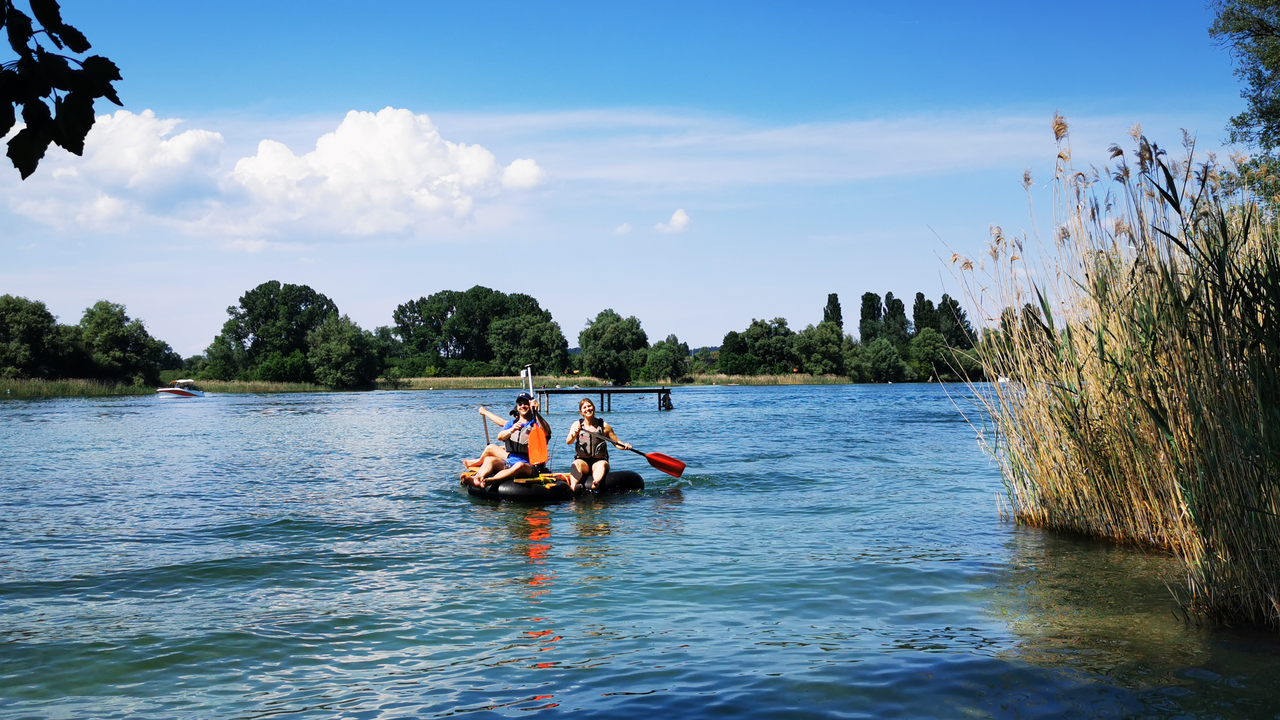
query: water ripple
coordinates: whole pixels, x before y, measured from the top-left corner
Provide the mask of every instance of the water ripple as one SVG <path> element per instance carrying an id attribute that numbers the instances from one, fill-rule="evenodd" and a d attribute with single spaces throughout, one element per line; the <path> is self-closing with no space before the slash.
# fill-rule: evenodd
<path id="1" fill-rule="evenodd" d="M 476 454 L 484 441 L 475 406 L 506 407 L 511 390 L 209 397 L 191 403 L 138 397 L 0 402 L 0 444 L 7 460 L 0 478 L 0 715 L 7 717 L 429 717 L 588 713 L 620 717 L 727 715 L 744 718 L 1250 716 L 1275 715 L 1280 646 L 1247 633 L 1190 628 L 1173 619 L 1166 583 L 1178 579 L 1171 559 L 1014 528 L 998 521 L 993 503 L 1000 479 L 947 394 L 935 386 L 677 388 L 675 413 L 656 413 L 647 401 L 619 398 L 608 416 L 626 441 L 688 462 L 681 480 L 662 475 L 628 452 L 614 462 L 646 476 L 644 493 L 524 508 L 473 499 L 457 486 L 458 459 Z M 570 402 L 556 402 L 547 417 L 561 434 L 573 418 Z"/>

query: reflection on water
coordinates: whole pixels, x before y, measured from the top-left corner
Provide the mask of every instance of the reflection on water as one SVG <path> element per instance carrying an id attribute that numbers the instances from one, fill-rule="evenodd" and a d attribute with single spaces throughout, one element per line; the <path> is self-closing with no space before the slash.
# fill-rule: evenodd
<path id="1" fill-rule="evenodd" d="M 1168 586 L 1182 577 L 1180 563 L 1170 555 L 1022 528 L 1010 533 L 1011 562 L 991 589 L 990 609 L 1018 636 L 1018 644 L 999 651 L 998 656 L 1047 668 L 1076 673 L 1082 682 L 1090 680 L 1132 693 L 1128 702 L 1145 712 L 1204 713 L 1228 717 L 1246 717 L 1260 709 L 1269 708 L 1268 717 L 1277 711 L 1274 686 L 1257 675 L 1259 659 L 1274 664 L 1280 657 L 1280 641 L 1265 633 L 1225 628 L 1210 629 L 1187 624 Z"/>
<path id="2" fill-rule="evenodd" d="M 658 413 L 647 403 L 618 398 L 608 418 L 627 439 L 690 463 L 681 480 L 662 475 L 634 456 L 615 458 L 620 468 L 642 472 L 645 492 L 533 508 L 473 500 L 456 486 L 457 463 L 484 441 L 474 407 L 510 403 L 510 391 L 332 393 L 283 396 L 210 396 L 191 403 L 138 398 L 0 403 L 0 716 L 154 718 L 527 716 L 529 712 L 622 718 L 725 716 L 739 718 L 875 717 L 1263 717 L 1277 714 L 1280 651 L 1249 633 L 1189 627 L 1175 618 L 1165 579 L 1177 579 L 1170 559 L 1016 528 L 998 521 L 993 501 L 1000 480 L 941 387 L 856 387 L 684 388 L 675 412 Z M 568 405 L 549 419 L 562 427 L 575 415 Z"/>
<path id="3" fill-rule="evenodd" d="M 1166 583 L 1176 582 L 1180 573 L 1179 562 L 1172 556 L 1022 528 L 1011 533 L 1011 564 L 996 587 L 992 607 L 1022 639 L 1015 652 L 1022 659 L 1068 664 L 1086 671 L 1108 673 L 1126 662 L 1178 667 L 1196 663 L 1206 656 L 1205 636 L 1188 628 L 1175 612 L 1178 608 Z"/>

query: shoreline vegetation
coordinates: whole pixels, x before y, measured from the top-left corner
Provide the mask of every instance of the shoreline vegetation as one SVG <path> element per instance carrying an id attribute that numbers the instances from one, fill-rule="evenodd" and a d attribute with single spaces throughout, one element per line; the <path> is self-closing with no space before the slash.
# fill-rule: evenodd
<path id="1" fill-rule="evenodd" d="M 1171 552 L 1182 561 L 1186 579 L 1168 583 L 1190 620 L 1280 629 L 1280 362 L 1280 220 L 1274 200 L 1261 201 L 1248 189 L 1257 185 L 1247 165 L 1220 168 L 1212 157 L 1198 161 L 1191 137 L 1184 140 L 1185 155 L 1174 159 L 1133 127 L 1134 150 L 1112 146 L 1109 165 L 1080 171 L 1072 165 L 1067 123 L 1055 116 L 1053 130 L 1061 148 L 1055 170 L 1055 236 L 1048 241 L 1006 236 L 994 226 L 989 251 L 966 281 L 986 303 L 984 315 L 998 317 L 1001 330 L 977 349 L 987 373 L 1011 378 L 976 394 L 985 401 L 988 420 L 979 437 L 1001 465 L 1012 515 L 1018 523 Z M 955 255 L 964 273 L 971 273 L 976 262 Z"/>
<path id="2" fill-rule="evenodd" d="M 339 310 L 331 299 L 309 287 L 268 281 L 246 292 L 227 312 L 229 317 L 204 353 L 182 359 L 165 343 L 151 336 L 142 321 L 127 316 L 124 306 L 103 301 L 86 310 L 79 324 L 61 324 L 41 301 L 0 294 L 0 378 L 42 380 L 84 378 L 144 387 L 183 378 L 204 382 L 252 383 L 224 385 L 222 392 L 264 392 L 313 389 L 350 390 L 424 386 L 423 378 L 456 378 L 438 382 L 443 387 L 501 387 L 505 380 L 456 380 L 515 376 L 526 366 L 553 377 L 593 377 L 614 385 L 665 382 L 680 384 L 759 384 L 855 382 L 931 382 L 977 378 L 983 370 L 973 350 L 978 337 L 958 301 L 944 293 L 938 305 L 918 292 L 910 306 L 901 298 L 866 291 L 861 298 L 856 338 L 846 330 L 838 294 L 828 294 L 820 323 L 793 331 L 785 318 L 755 319 L 741 331 L 727 331 L 719 345 L 692 349 L 673 334 L 651 343 L 638 318 L 605 309 L 586 322 L 572 351 L 558 322 L 532 296 L 505 293 L 480 286 L 464 291 L 446 290 L 398 305 L 392 317 L 395 324 L 366 331 Z M 63 389 L 77 395 L 92 390 Z"/>
<path id="3" fill-rule="evenodd" d="M 0 379 L 0 398 L 98 397 L 154 395 L 156 391 L 154 387 L 89 379 L 44 380 L 38 379 Z M 691 386 L 735 386 L 828 385 L 857 384 L 857 380 L 845 376 L 792 374 L 753 375 L 708 374 L 683 378 L 679 382 L 662 381 L 634 384 L 640 386 L 686 387 Z M 520 387 L 520 376 L 465 377 L 379 378 L 372 389 L 413 391 L 479 389 L 516 389 Z M 194 388 L 209 393 L 246 394 L 332 392 L 337 390 L 313 383 L 250 381 L 197 380 Z M 571 376 L 534 376 L 535 387 L 562 388 L 580 387 L 585 392 L 595 388 L 613 387 L 610 383 L 593 377 Z"/>

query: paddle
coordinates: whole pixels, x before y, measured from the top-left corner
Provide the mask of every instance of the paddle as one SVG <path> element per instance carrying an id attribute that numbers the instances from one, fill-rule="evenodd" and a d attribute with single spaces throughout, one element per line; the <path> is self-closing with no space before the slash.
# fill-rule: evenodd
<path id="1" fill-rule="evenodd" d="M 529 434 L 528 441 L 528 451 L 530 464 L 537 465 L 548 461 L 548 451 L 546 434 L 543 430 L 541 424 L 535 421 L 534 425 Z"/>
<path id="2" fill-rule="evenodd" d="M 633 448 L 628 448 L 630 451 L 645 457 L 651 466 L 667 474 L 679 478 L 681 476 L 687 464 L 677 459 L 661 453 L 644 453 Z M 611 443 L 614 441 L 605 436 L 584 428 L 579 424 L 580 430 Z"/>

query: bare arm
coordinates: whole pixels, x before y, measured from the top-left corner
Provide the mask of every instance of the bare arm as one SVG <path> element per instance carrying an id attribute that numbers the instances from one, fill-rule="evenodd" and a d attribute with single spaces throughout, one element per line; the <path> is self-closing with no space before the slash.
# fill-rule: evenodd
<path id="1" fill-rule="evenodd" d="M 632 450 L 632 446 L 619 440 L 610 424 L 606 422 L 604 424 L 604 435 L 618 447 L 628 450 Z"/>
<path id="2" fill-rule="evenodd" d="M 504 425 L 506 421 L 483 406 L 479 408 L 479 413 L 500 427 Z"/>
<path id="3" fill-rule="evenodd" d="M 571 427 L 568 436 L 566 440 L 566 444 L 573 444 L 575 441 L 579 431 L 580 421 L 575 421 Z"/>
<path id="4" fill-rule="evenodd" d="M 522 421 L 518 421 L 509 428 L 503 430 L 496 436 L 498 441 L 505 441 L 512 434 L 519 429 L 523 427 L 525 423 Z"/>

